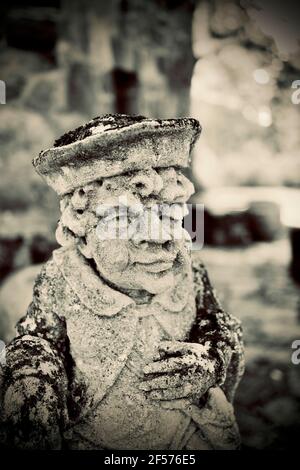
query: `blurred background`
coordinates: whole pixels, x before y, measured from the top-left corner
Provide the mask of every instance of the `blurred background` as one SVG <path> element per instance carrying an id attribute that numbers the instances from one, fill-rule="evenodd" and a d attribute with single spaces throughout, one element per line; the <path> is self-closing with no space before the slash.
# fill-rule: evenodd
<path id="1" fill-rule="evenodd" d="M 294 2 L 215 0 L 110 0 L 64 0 L 28 1 L 25 9 L 24 2 L 11 1 L 0 6 L 0 78 L 6 85 L 6 103 L 0 106 L 0 338 L 8 342 L 14 334 L 14 324 L 25 312 L 31 298 L 34 278 L 56 245 L 54 233 L 59 214 L 57 197 L 34 172 L 31 161 L 39 151 L 48 147 L 63 133 L 98 115 L 114 112 L 169 118 L 190 115 L 199 119 L 203 127 L 203 133 L 193 152 L 192 176 L 196 189 L 192 202 L 205 204 L 205 244 L 202 250 L 193 252 L 194 259 L 203 259 L 226 309 L 243 320 L 247 368 L 236 398 L 236 410 L 245 449 L 285 449 L 294 447 L 298 441 L 300 428 L 300 366 L 292 363 L 292 342 L 300 337 L 300 91 L 299 6 Z"/>

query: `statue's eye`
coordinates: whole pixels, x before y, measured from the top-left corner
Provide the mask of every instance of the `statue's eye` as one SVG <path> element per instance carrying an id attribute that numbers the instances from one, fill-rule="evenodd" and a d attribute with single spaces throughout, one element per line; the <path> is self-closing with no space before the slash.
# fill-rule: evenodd
<path id="1" fill-rule="evenodd" d="M 138 189 L 143 189 L 145 186 L 145 184 L 141 182 L 139 182 L 135 184 L 135 187 Z"/>

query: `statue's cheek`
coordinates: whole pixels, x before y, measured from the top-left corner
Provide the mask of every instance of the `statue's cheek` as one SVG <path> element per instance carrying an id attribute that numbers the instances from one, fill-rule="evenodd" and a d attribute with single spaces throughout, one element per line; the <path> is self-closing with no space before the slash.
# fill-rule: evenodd
<path id="1" fill-rule="evenodd" d="M 105 240 L 98 243 L 97 247 L 96 260 L 104 271 L 114 273 L 119 273 L 123 271 L 128 267 L 129 263 L 128 240 Z"/>

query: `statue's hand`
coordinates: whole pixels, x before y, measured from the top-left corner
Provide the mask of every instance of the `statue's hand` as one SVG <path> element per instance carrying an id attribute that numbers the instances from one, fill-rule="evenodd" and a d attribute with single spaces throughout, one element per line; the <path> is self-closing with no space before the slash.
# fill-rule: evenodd
<path id="1" fill-rule="evenodd" d="M 210 387 L 215 385 L 217 380 L 216 373 L 216 361 L 208 356 L 207 348 L 200 344 L 180 342 L 181 341 L 163 341 L 158 347 L 159 358 L 144 368 L 145 379 L 140 385 L 140 389 L 148 393 L 151 399 L 160 400 L 174 400 L 182 398 L 189 398 L 196 402 Z"/>

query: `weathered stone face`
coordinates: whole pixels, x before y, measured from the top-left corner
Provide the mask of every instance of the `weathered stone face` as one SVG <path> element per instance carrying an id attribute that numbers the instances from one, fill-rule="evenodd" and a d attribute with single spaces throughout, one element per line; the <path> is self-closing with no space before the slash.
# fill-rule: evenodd
<path id="1" fill-rule="evenodd" d="M 69 243 L 77 243 L 82 253 L 88 258 L 94 260 L 98 271 L 103 278 L 122 289 L 142 289 L 154 294 L 160 292 L 174 284 L 174 276 L 184 271 L 189 263 L 188 250 L 188 235 L 182 228 L 182 221 L 186 211 L 184 204 L 193 192 L 193 186 L 180 169 L 170 168 L 150 169 L 104 179 L 77 190 L 73 194 L 63 198 L 61 206 L 63 213 L 57 235 L 59 243 L 65 245 L 69 236 Z M 76 237 L 70 236 L 72 232 Z"/>

